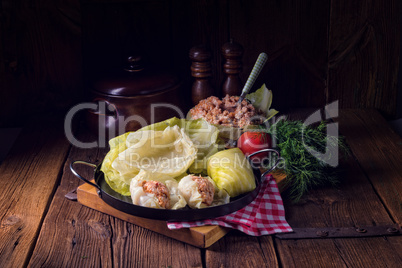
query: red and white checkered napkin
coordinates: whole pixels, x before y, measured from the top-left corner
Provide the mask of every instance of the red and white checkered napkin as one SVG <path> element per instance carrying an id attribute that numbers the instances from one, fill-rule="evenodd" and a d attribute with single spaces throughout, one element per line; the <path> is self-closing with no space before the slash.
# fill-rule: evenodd
<path id="1" fill-rule="evenodd" d="M 176 229 L 193 227 L 207 225 L 218 225 L 235 229 L 237 229 L 251 236 L 259 236 L 293 231 L 285 219 L 285 212 L 282 200 L 276 183 L 271 174 L 269 175 L 263 180 L 260 191 L 255 199 L 247 206 L 237 211 L 230 214 L 213 219 L 209 219 L 200 221 L 178 222 L 168 222 L 167 225 L 169 229 Z"/>

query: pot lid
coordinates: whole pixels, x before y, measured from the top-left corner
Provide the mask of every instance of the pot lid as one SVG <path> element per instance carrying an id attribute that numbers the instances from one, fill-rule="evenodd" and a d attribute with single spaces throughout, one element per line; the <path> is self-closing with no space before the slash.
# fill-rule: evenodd
<path id="1" fill-rule="evenodd" d="M 179 80 L 177 76 L 165 71 L 148 68 L 144 68 L 141 62 L 141 57 L 129 57 L 126 66 L 120 70 L 114 71 L 102 78 L 97 80 L 93 85 L 93 89 L 98 92 L 109 95 L 120 96 L 129 96 L 148 95 L 153 94 L 167 90 L 178 84 Z"/>

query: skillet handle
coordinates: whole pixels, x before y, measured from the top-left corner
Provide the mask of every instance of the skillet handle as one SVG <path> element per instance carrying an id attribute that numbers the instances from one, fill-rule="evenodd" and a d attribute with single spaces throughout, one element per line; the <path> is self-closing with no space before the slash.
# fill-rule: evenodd
<path id="1" fill-rule="evenodd" d="M 277 154 L 278 155 L 278 159 L 275 162 L 272 167 L 263 173 L 262 172 L 261 178 L 264 178 L 266 174 L 267 174 L 274 170 L 279 164 L 283 159 L 282 159 L 278 150 L 272 149 L 262 149 L 262 150 L 255 152 L 247 156 L 247 158 L 250 162 L 250 158 L 255 155 L 265 152 L 273 152 Z"/>
<path id="2" fill-rule="evenodd" d="M 93 183 L 87 179 L 83 177 L 75 170 L 73 166 L 76 164 L 81 164 L 86 165 L 91 167 L 96 168 L 97 165 L 83 161 L 74 161 L 70 163 L 70 169 L 73 174 L 80 179 L 86 183 L 90 184 L 90 185 L 95 187 L 100 191 L 101 191 L 101 187 L 94 183 Z"/>

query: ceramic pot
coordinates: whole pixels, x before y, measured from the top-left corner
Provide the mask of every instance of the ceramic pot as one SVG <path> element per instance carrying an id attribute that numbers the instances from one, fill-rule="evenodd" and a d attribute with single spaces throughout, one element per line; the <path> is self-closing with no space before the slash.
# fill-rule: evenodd
<path id="1" fill-rule="evenodd" d="M 177 76 L 166 71 L 149 68 L 143 68 L 137 64 L 137 60 L 130 57 L 128 61 L 129 65 L 121 70 L 111 72 L 93 82 L 91 86 L 91 96 L 93 103 L 97 104 L 97 109 L 87 111 L 87 123 L 91 130 L 101 135 L 106 134 L 110 139 L 114 136 L 122 134 L 128 131 L 134 131 L 149 124 L 162 121 L 175 116 L 180 117 L 182 110 L 180 96 L 180 88 L 182 83 Z"/>

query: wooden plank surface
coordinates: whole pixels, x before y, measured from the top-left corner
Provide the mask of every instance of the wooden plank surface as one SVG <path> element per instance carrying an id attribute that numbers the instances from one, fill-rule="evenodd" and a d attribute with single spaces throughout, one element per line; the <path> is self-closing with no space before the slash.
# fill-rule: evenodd
<path id="1" fill-rule="evenodd" d="M 17 143 L 11 154 L 0 167 L 3 192 L 0 200 L 2 207 L 9 208 L 2 215 L 0 232 L 2 240 L 0 257 L 2 265 L 8 267 L 23 266 L 29 261 L 28 267 L 55 266 L 86 267 L 90 266 L 193 267 L 225 267 L 242 266 L 255 267 L 259 266 L 310 267 L 314 266 L 335 267 L 343 266 L 352 267 L 397 267 L 402 261 L 401 251 L 402 241 L 401 236 L 358 238 L 282 240 L 270 236 L 251 237 L 234 230 L 205 251 L 88 208 L 64 198 L 65 194 L 80 184 L 67 168 L 72 160 L 83 160 L 99 164 L 108 149 L 86 149 L 72 148 L 65 165 L 61 168 L 69 147 L 62 134 L 42 126 L 40 132 L 22 132 L 20 141 L 27 140 L 29 144 Z M 398 170 L 396 149 L 394 133 L 382 126 L 381 117 L 374 111 L 357 112 L 353 111 L 340 112 L 340 130 L 343 131 L 343 120 L 353 120 L 354 124 L 344 126 L 355 134 L 350 136 L 353 157 L 340 165 L 343 170 L 341 183 L 338 188 L 324 188 L 311 191 L 299 204 L 292 204 L 285 199 L 286 217 L 292 227 L 325 227 L 376 226 L 395 223 L 399 219 L 392 210 L 392 198 L 388 201 L 377 188 L 376 176 L 389 166 Z M 45 217 L 37 208 L 44 208 L 44 213 L 49 204 L 44 201 L 51 199 L 58 173 L 62 170 L 62 179 Z M 369 155 L 378 152 L 393 154 L 389 159 L 384 157 L 372 158 L 364 156 L 364 152 Z M 82 167 L 77 170 L 89 179 L 92 174 L 91 168 Z M 390 180 L 391 184 L 384 188 L 399 187 L 398 181 Z M 84 136 L 80 140 L 92 141 L 94 137 Z M 384 172 L 384 178 L 389 178 L 393 173 Z M 383 141 L 377 140 L 372 144 L 375 137 L 383 137 Z M 8 176 L 17 180 L 3 180 Z M 367 165 L 371 160 L 375 164 Z"/>
<path id="2" fill-rule="evenodd" d="M 266 1 L 224 0 L 189 0 L 154 0 L 150 1 L 136 0 L 73 0 L 58 2 L 47 0 L 16 1 L 3 0 L 1 10 L 0 55 L 0 126 L 10 126 L 19 123 L 18 119 L 28 114 L 67 109 L 76 102 L 84 99 L 83 80 L 100 77 L 98 70 L 110 67 L 120 67 L 122 57 L 128 49 L 143 50 L 145 55 L 153 64 L 175 70 L 187 82 L 191 81 L 188 53 L 190 48 L 200 42 L 207 42 L 213 53 L 213 81 L 218 90 L 223 81 L 221 47 L 231 37 L 245 47 L 244 70 L 241 75 L 244 82 L 247 77 L 257 56 L 262 51 L 268 52 L 270 58 L 255 86 L 259 86 L 264 82 L 274 91 L 276 108 L 282 111 L 286 108 L 298 106 L 321 106 L 338 98 L 342 107 L 374 107 L 391 116 L 396 112 L 398 64 L 400 56 L 399 45 L 399 1 L 347 0 Z M 186 84 L 181 93 L 188 96 L 190 84 Z"/>
<path id="3" fill-rule="evenodd" d="M 2 267 L 23 267 L 29 259 L 51 199 L 60 178 L 60 172 L 70 147 L 64 136 L 62 124 L 51 121 L 39 120 L 27 125 L 20 134 L 8 156 L 0 166 L 0 208 L 0 242 L 0 262 Z"/>
<path id="4" fill-rule="evenodd" d="M 271 56 L 255 86 L 259 86 L 264 82 L 274 90 L 275 99 L 274 104 L 279 110 L 297 105 L 316 106 L 339 99 L 342 107 L 374 107 L 391 116 L 396 113 L 397 81 L 400 51 L 399 1 L 350 0 L 307 0 L 303 1 L 285 0 L 281 1 L 241 0 L 189 0 L 149 0 L 73 0 L 58 2 L 47 0 L 16 1 L 12 0 L 3 0 L 1 9 L 0 56 L 0 125 L 13 126 L 19 119 L 27 114 L 66 109 L 76 102 L 84 99 L 83 81 L 90 75 L 100 79 L 99 70 L 110 67 L 120 67 L 121 60 L 127 49 L 144 50 L 145 55 L 153 64 L 175 70 L 187 81 L 191 79 L 188 55 L 189 49 L 200 42 L 209 43 L 213 54 L 213 67 L 214 85 L 219 88 L 223 81 L 221 47 L 231 37 L 245 47 L 244 70 L 241 75 L 244 82 L 247 77 L 257 56 L 263 50 Z M 182 94 L 189 94 L 188 86 L 183 88 Z"/>
<path id="5" fill-rule="evenodd" d="M 384 2 L 372 0 L 332 0 L 330 4 L 328 38 L 328 61 L 327 102 L 339 100 L 341 108 L 375 108 L 389 116 L 394 116 L 396 111 L 398 85 L 398 70 L 400 54 L 400 32 L 399 27 L 400 11 L 399 6 L 401 1 L 393 0 Z"/>
<path id="6" fill-rule="evenodd" d="M 244 83 L 247 79 L 260 52 L 268 53 L 268 61 L 254 84 L 253 91 L 265 83 L 269 89 L 273 90 L 274 100 L 272 106 L 282 112 L 286 109 L 297 107 L 319 107 L 325 104 L 325 91 L 327 71 L 327 51 L 329 0 L 320 0 L 298 1 L 285 0 L 283 1 L 238 0 L 230 1 L 229 24 L 230 37 L 244 46 L 245 50 L 243 58 L 244 67 L 240 77 Z"/>
<path id="7" fill-rule="evenodd" d="M 184 242 L 197 247 L 204 248 L 208 247 L 214 243 L 230 231 L 229 229 L 217 226 L 206 226 L 180 229 L 176 230 L 168 230 L 166 221 L 155 220 L 138 217 L 122 212 L 105 203 L 98 195 L 95 188 L 87 183 L 78 187 L 77 192 L 78 202 L 85 206 L 86 206 L 101 212 L 118 218 L 136 225 Z"/>
<path id="8" fill-rule="evenodd" d="M 202 267 L 202 262 L 200 249 L 156 233 L 146 229 L 85 207 L 77 202 L 67 200 L 64 195 L 79 186 L 81 182 L 69 171 L 69 163 L 74 160 L 82 160 L 98 164 L 103 158 L 108 149 L 81 149 L 73 147 L 64 168 L 61 183 L 57 190 L 45 219 L 28 267 L 52 267 L 56 266 L 67 267 L 86 267 L 90 266 L 121 267 L 135 266 L 144 267 Z M 78 166 L 77 171 L 85 177 L 89 178 L 94 175 L 91 168 Z M 82 141 L 93 141 L 93 137 L 86 136 L 81 138 Z"/>
<path id="9" fill-rule="evenodd" d="M 347 161 L 342 161 L 340 168 L 342 172 L 340 185 L 336 188 L 325 188 L 314 190 L 307 195 L 297 204 L 292 204 L 284 198 L 288 223 L 293 227 L 346 227 L 373 226 L 385 224 L 393 224 L 393 220 L 388 214 L 386 209 L 372 187 L 368 177 L 372 174 L 365 174 L 354 158 L 350 157 Z M 275 240 L 281 263 L 286 267 L 312 266 L 335 267 L 347 266 L 352 267 L 359 266 L 382 267 L 380 266 L 396 267 L 401 261 L 400 246 L 402 241 L 401 237 L 381 238 L 381 237 L 374 238 L 342 239 L 329 239 Z M 369 134 L 361 132 L 359 136 L 363 147 L 371 146 L 363 138 Z M 342 130 L 342 120 L 339 126 Z M 351 153 L 355 153 L 354 147 Z"/>
<path id="10" fill-rule="evenodd" d="M 348 172 L 344 176 L 338 189 L 325 189 L 312 191 L 297 205 L 285 203 L 287 219 L 291 227 L 351 227 L 385 225 L 393 222 L 361 170 L 356 163 L 352 165 L 344 165 L 343 168 Z M 401 252 L 395 244 L 401 243 L 401 237 L 384 238 L 380 237 L 371 238 L 343 239 L 323 239 L 283 240 L 275 239 L 281 261 L 286 266 L 293 267 L 310 265 L 330 267 L 349 266 L 354 267 L 359 265 L 377 267 L 383 265 L 394 266 L 402 260 Z M 305 253 L 314 254 L 313 258 Z"/>
<path id="11" fill-rule="evenodd" d="M 100 79 L 101 77 L 110 75 L 111 70 L 122 70 L 128 56 L 141 55 L 147 67 L 170 68 L 170 53 L 171 49 L 170 34 L 170 14 L 169 1 L 159 0 L 150 0 L 148 1 L 112 1 L 108 3 L 101 1 L 83 1 L 82 6 L 83 21 L 82 25 L 83 35 L 83 49 L 85 81 L 92 83 Z"/>
<path id="12" fill-rule="evenodd" d="M 0 49 L 0 126 L 22 126 L 24 120 L 34 114 L 47 114 L 51 111 L 59 111 L 70 107 L 79 100 L 83 98 L 82 82 L 81 21 L 80 1 L 72 0 L 56 3 L 51 0 L 44 0 L 22 1 L 4 0 L 1 5 L 0 12 L 3 19 L 0 22 L 0 41 L 2 45 Z"/>
<path id="13" fill-rule="evenodd" d="M 175 50 L 177 53 L 175 57 L 180 58 L 184 56 L 187 57 L 186 61 L 176 62 L 176 59 L 172 59 L 176 65 L 178 70 L 182 70 L 189 74 L 191 63 L 188 59 L 189 50 L 194 46 L 203 44 L 210 50 L 211 54 L 212 76 L 210 81 L 215 91 L 214 96 L 221 96 L 221 87 L 224 79 L 223 68 L 223 58 L 221 54 L 221 48 L 223 44 L 229 41 L 228 22 L 228 0 L 214 1 L 215 0 L 192 1 L 185 1 L 175 0 L 170 2 L 172 3 L 172 14 L 171 18 L 172 22 L 172 41 L 183 38 L 184 44 L 189 45 L 184 48 L 182 43 L 176 46 L 183 48 L 180 50 Z M 176 15 L 180 12 L 179 16 Z M 182 64 L 186 62 L 188 64 Z"/>
<path id="14" fill-rule="evenodd" d="M 402 226 L 402 167 L 401 163 L 402 159 L 402 138 L 397 134 L 393 130 L 381 115 L 374 109 L 366 110 L 342 110 L 339 117 L 340 131 L 346 138 L 359 164 L 370 180 L 373 186 L 395 221 Z"/>
<path id="15" fill-rule="evenodd" d="M 205 257 L 206 267 L 278 267 L 278 258 L 276 255 L 273 241 L 271 236 L 265 236 L 265 241 L 261 244 L 261 240 L 256 237 L 248 236 L 238 231 L 232 231 L 227 235 L 209 248 L 206 251 Z"/>
<path id="16" fill-rule="evenodd" d="M 187 110 L 193 107 L 191 99 L 191 89 L 194 79 L 191 75 L 190 67 L 192 63 L 189 57 L 189 52 L 192 47 L 203 44 L 210 50 L 211 54 L 212 76 L 210 81 L 211 85 L 214 89 L 213 95 L 218 96 L 221 94 L 221 86 L 223 82 L 223 59 L 221 53 L 221 46 L 229 40 L 227 13 L 228 0 L 212 1 L 214 0 L 192 1 L 171 0 L 170 3 L 170 34 L 171 50 L 167 53 L 171 55 L 171 63 L 173 68 L 183 79 L 183 84 L 181 95 L 184 99 L 183 106 Z"/>

